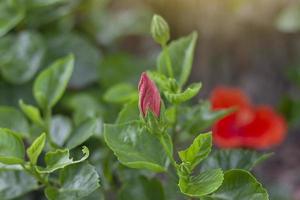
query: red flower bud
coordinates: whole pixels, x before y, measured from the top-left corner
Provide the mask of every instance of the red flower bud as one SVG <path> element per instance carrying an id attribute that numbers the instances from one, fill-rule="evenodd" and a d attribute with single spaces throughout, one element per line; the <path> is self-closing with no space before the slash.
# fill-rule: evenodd
<path id="1" fill-rule="evenodd" d="M 160 109 L 161 99 L 160 94 L 154 82 L 150 79 L 149 78 L 145 72 L 143 72 L 140 79 L 138 87 L 139 93 L 139 108 L 142 115 L 144 117 L 146 116 L 149 109 L 154 113 L 156 117 L 159 117 L 160 113 Z"/>
<path id="2" fill-rule="evenodd" d="M 286 121 L 269 106 L 252 106 L 248 98 L 241 90 L 237 89 L 222 87 L 214 89 L 210 98 L 214 109 L 236 107 L 237 110 L 214 124 L 213 129 L 213 138 L 216 145 L 222 148 L 233 148 L 244 147 L 258 149 L 267 148 L 282 142 L 285 136 L 287 129 Z"/>

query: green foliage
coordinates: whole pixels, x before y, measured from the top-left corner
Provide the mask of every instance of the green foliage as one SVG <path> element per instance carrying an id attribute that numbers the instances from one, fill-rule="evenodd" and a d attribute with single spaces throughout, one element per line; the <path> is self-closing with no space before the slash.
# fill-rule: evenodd
<path id="1" fill-rule="evenodd" d="M 135 87 L 134 87 L 130 84 L 121 83 L 113 86 L 108 89 L 104 95 L 104 100 L 111 103 L 117 103 L 122 104 L 127 102 L 135 98 L 137 99 L 137 92 Z"/>
<path id="2" fill-rule="evenodd" d="M 210 157 L 209 157 L 202 163 L 201 168 L 204 170 L 212 169 L 217 168 L 222 168 L 223 170 L 238 169 L 251 170 L 258 164 L 269 158 L 272 154 L 273 153 L 260 153 L 253 151 L 249 150 L 237 149 L 234 149 L 230 150 L 217 150 L 212 153 Z"/>
<path id="3" fill-rule="evenodd" d="M 159 140 L 147 131 L 140 122 L 136 121 L 131 122 L 123 124 L 112 125 L 106 124 L 104 128 L 104 137 L 107 144 L 114 152 L 118 158 L 121 163 L 127 166 L 134 168 L 145 168 L 157 172 L 161 172 L 166 170 L 167 160 L 164 150 L 159 142 Z"/>
<path id="4" fill-rule="evenodd" d="M 150 112 L 144 117 L 139 113 L 137 85 L 139 75 L 155 64 L 151 48 L 147 56 L 124 53 L 118 44 L 125 45 L 122 36 L 127 35 L 144 34 L 149 28 L 144 19 L 150 22 L 148 10 L 140 7 L 134 11 L 123 13 L 105 8 L 110 4 L 110 0 L 2 0 L 0 4 L 0 85 L 1 95 L 0 102 L 7 105 L 0 106 L 0 199 L 22 199 L 77 200 L 81 199 L 96 200 L 114 197 L 121 200 L 159 199 L 184 199 L 182 195 L 204 199 L 267 199 L 267 193 L 250 173 L 240 170 L 221 171 L 236 168 L 251 170 L 256 164 L 269 156 L 250 151 L 214 151 L 211 155 L 212 137 L 210 133 L 198 134 L 210 128 L 214 122 L 228 114 L 231 110 L 212 111 L 209 102 L 201 102 L 192 106 L 188 101 L 197 96 L 201 88 L 201 83 L 192 83 L 185 87 L 191 72 L 197 37 L 196 32 L 168 43 L 170 38 L 170 31 L 167 22 L 157 15 L 153 17 L 151 30 L 153 38 L 161 45 L 162 50 L 157 59 L 157 71 L 147 71 L 151 79 L 155 81 L 162 94 L 160 116 L 156 116 Z M 179 157 L 174 155 L 177 151 L 177 147 L 188 144 L 192 133 L 198 135 L 188 148 L 179 152 Z M 19 106 L 28 120 L 13 106 Z M 102 187 L 98 190 L 100 175 Z M 41 197 L 42 191 L 46 197 Z M 35 107 L 34 100 L 38 103 Z"/>
<path id="5" fill-rule="evenodd" d="M 24 162 L 25 150 L 24 145 L 22 141 L 17 135 L 16 133 L 8 129 L 5 129 L 1 128 L 0 131 L 0 139 L 1 137 L 0 144 L 0 162 L 6 164 L 20 164 Z"/>
<path id="6" fill-rule="evenodd" d="M 14 199 L 23 195 L 33 190 L 35 190 L 39 188 L 38 183 L 35 179 L 35 178 L 26 173 L 27 172 L 12 170 L 0 170 L 0 195 L 1 199 L 5 200 Z"/>
<path id="7" fill-rule="evenodd" d="M 7 128 L 12 130 L 18 135 L 22 137 L 27 137 L 29 129 L 27 120 L 26 119 L 18 110 L 12 107 L 2 106 L 0 106 L 0 127 Z"/>
<path id="8" fill-rule="evenodd" d="M 178 186 L 179 185 L 181 192 L 189 196 L 196 197 L 201 197 L 203 196 L 211 193 L 218 189 L 221 185 L 223 181 L 223 173 L 221 169 L 212 169 L 214 170 L 210 170 L 203 172 L 196 176 L 190 176 L 187 178 L 180 178 L 179 182 Z"/>
<path id="9" fill-rule="evenodd" d="M 33 77 L 42 65 L 45 55 L 46 50 L 43 39 L 37 32 L 29 31 L 24 31 L 16 35 L 9 35 L 1 39 L 0 45 L 0 49 L 6 49 L 0 57 L 0 70 L 3 77 L 8 81 L 15 84 L 21 84 L 27 82 L 33 78 Z"/>
<path id="10" fill-rule="evenodd" d="M 4 0 L 0 2 L 0 14 L 1 12 L 0 19 L 0 37 L 4 35 L 13 28 L 23 19 L 25 14 L 24 10 L 22 6 L 17 4 L 16 1 Z"/>
<path id="11" fill-rule="evenodd" d="M 182 118 L 182 123 L 183 129 L 187 131 L 188 133 L 195 134 L 199 132 L 200 131 L 204 131 L 208 128 L 212 126 L 214 122 L 222 118 L 231 112 L 232 112 L 232 109 L 223 109 L 215 111 L 212 110 L 210 102 L 206 101 L 202 102 L 200 102 L 200 103 L 193 106 L 187 107 L 183 107 L 181 111 L 180 112 L 184 113 L 183 120 Z"/>
<path id="12" fill-rule="evenodd" d="M 44 133 L 42 133 L 31 145 L 27 150 L 27 154 L 30 161 L 34 166 L 37 162 L 39 156 L 42 152 L 43 149 L 45 145 L 46 139 L 46 134 Z"/>
<path id="13" fill-rule="evenodd" d="M 170 102 L 174 104 L 177 104 L 185 102 L 189 100 L 199 93 L 199 92 L 201 88 L 201 83 L 195 83 L 191 85 L 186 89 L 186 90 L 181 93 L 174 93 L 166 91 L 164 94 L 165 94 L 166 99 Z"/>
<path id="14" fill-rule="evenodd" d="M 93 166 L 87 163 L 83 163 L 78 165 L 71 165 L 63 169 L 60 173 L 59 180 L 60 188 L 50 187 L 46 188 L 45 193 L 49 200 L 77 200 L 81 199 L 89 194 L 95 190 L 99 187 L 98 175 Z"/>
<path id="15" fill-rule="evenodd" d="M 97 126 L 97 122 L 95 119 L 92 119 L 88 120 L 79 125 L 76 129 L 71 135 L 72 136 L 68 141 L 66 145 L 69 149 L 72 149 L 80 145 L 90 138 L 95 133 Z"/>
<path id="16" fill-rule="evenodd" d="M 269 200 L 268 195 L 266 191 L 262 186 L 249 172 L 242 170 L 234 169 L 236 170 L 230 170 L 224 173 L 224 181 L 221 187 L 214 193 L 208 197 L 203 199 L 208 200 L 221 200 L 236 199 L 259 200 Z"/>
<path id="17" fill-rule="evenodd" d="M 38 108 L 35 107 L 31 105 L 25 104 L 21 99 L 19 102 L 19 105 L 24 114 L 34 123 L 40 126 L 43 126 L 43 120 L 41 116 L 41 114 Z"/>
<path id="18" fill-rule="evenodd" d="M 193 142 L 190 146 L 190 147 L 185 150 L 179 152 L 179 156 L 182 161 L 182 162 L 186 163 L 191 171 L 202 161 L 208 156 L 211 150 L 212 144 L 212 138 L 211 133 L 207 133 L 205 134 L 201 134 L 195 138 Z"/>
<path id="19" fill-rule="evenodd" d="M 134 178 L 130 180 L 125 184 L 123 186 L 119 192 L 118 195 L 118 199 L 121 200 L 142 200 L 140 199 L 147 200 L 154 200 L 152 199 L 159 200 L 165 200 L 163 187 L 162 186 L 159 180 L 155 179 L 156 178 L 149 179 L 143 176 L 139 176 L 141 177 Z"/>
<path id="20" fill-rule="evenodd" d="M 54 151 L 48 152 L 45 157 L 46 168 L 39 168 L 38 171 L 40 173 L 51 173 L 59 169 L 61 169 L 67 166 L 82 162 L 86 160 L 89 156 L 89 152 L 88 148 L 84 146 L 82 149 L 84 156 L 79 160 L 74 161 L 73 158 L 70 158 L 70 154 L 68 149 L 57 149 Z"/>
<path id="21" fill-rule="evenodd" d="M 174 76 L 178 82 L 179 85 L 182 86 L 185 84 L 190 74 L 192 66 L 194 54 L 194 51 L 197 38 L 197 34 L 198 33 L 194 32 L 188 36 L 184 37 L 170 43 L 168 46 L 169 55 L 171 60 Z M 157 61 L 157 64 L 159 72 L 164 73 L 162 74 L 168 75 L 163 54 L 160 54 Z"/>
<path id="22" fill-rule="evenodd" d="M 72 76 L 69 84 L 73 87 L 77 88 L 81 88 L 86 86 L 94 82 L 96 82 L 98 77 L 97 72 L 99 64 L 101 60 L 101 54 L 92 43 L 82 36 L 78 34 L 74 33 L 58 33 L 53 36 L 49 37 L 47 41 L 50 54 L 49 56 L 53 59 L 57 59 L 66 55 L 72 53 L 76 59 L 74 62 L 74 68 Z"/>
<path id="23" fill-rule="evenodd" d="M 43 109 L 48 109 L 54 106 L 57 102 L 62 96 L 67 86 L 69 80 L 73 71 L 74 59 L 73 54 L 66 57 L 56 61 L 50 66 L 42 72 L 38 76 L 34 83 L 33 92 L 34 92 L 34 96 L 39 105 Z"/>

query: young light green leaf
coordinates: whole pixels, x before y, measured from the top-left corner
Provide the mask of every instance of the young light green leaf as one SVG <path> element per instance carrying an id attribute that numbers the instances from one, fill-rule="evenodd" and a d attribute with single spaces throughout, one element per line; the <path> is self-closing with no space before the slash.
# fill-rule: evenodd
<path id="1" fill-rule="evenodd" d="M 8 43 L 4 41 L 0 42 L 0 48 L 5 48 L 5 53 L 0 55 L 0 59 L 2 62 L 0 65 L 0 70 L 2 75 L 5 80 L 14 84 L 21 84 L 26 82 L 33 78 L 33 77 L 41 66 L 44 59 L 45 54 L 46 50 L 42 37 L 37 32 L 31 31 L 22 31 L 17 35 L 11 34 L 3 39 L 8 39 Z M 5 60 L 3 63 L 3 59 Z"/>
<path id="2" fill-rule="evenodd" d="M 211 126 L 218 120 L 229 114 L 234 110 L 232 109 L 225 109 L 217 110 L 215 111 L 211 109 L 211 103 L 208 101 L 203 101 L 205 102 L 201 102 L 197 105 L 190 107 L 183 108 L 180 112 L 184 113 L 184 118 L 182 122 L 183 128 L 183 129 L 192 134 L 196 134 L 202 131 L 204 131 Z"/>
<path id="3" fill-rule="evenodd" d="M 104 134 L 105 142 L 118 158 L 121 163 L 129 167 L 134 168 L 143 168 L 157 172 L 161 172 L 166 170 L 167 158 L 166 154 L 162 146 L 157 138 L 153 135 L 148 132 L 139 121 L 134 121 L 124 124 L 117 124 L 113 125 L 109 124 L 105 124 L 104 129 Z"/>
<path id="4" fill-rule="evenodd" d="M 193 33 L 185 37 L 179 39 L 172 42 L 168 46 L 168 48 L 171 60 L 173 70 L 175 77 L 181 87 L 182 86 L 186 83 L 190 74 L 193 61 L 194 52 L 197 38 L 197 34 L 198 33 L 194 32 Z M 168 75 L 166 67 L 163 53 L 161 53 L 158 58 L 157 63 L 158 68 L 159 72 L 164 73 L 162 74 Z"/>
<path id="5" fill-rule="evenodd" d="M 60 181 L 59 182 L 60 188 L 52 187 L 47 187 L 45 191 L 46 196 L 50 200 L 78 200 L 89 195 L 99 187 L 99 176 L 95 169 L 92 165 L 85 163 L 80 163 L 80 164 L 68 166 L 61 171 L 59 177 Z"/>
<path id="6" fill-rule="evenodd" d="M 182 161 L 183 162 L 189 166 L 190 171 L 191 171 L 202 161 L 208 156 L 211 150 L 212 144 L 212 137 L 211 133 L 204 133 L 206 134 L 201 134 L 195 138 L 193 142 L 190 146 L 190 147 L 185 150 L 179 152 L 179 156 Z"/>
<path id="7" fill-rule="evenodd" d="M 137 91 L 136 87 L 132 86 L 131 84 L 121 83 L 111 87 L 105 92 L 104 96 L 104 100 L 111 103 L 122 104 L 127 102 L 133 99 L 137 99 L 138 97 Z"/>
<path id="8" fill-rule="evenodd" d="M 214 151 L 201 165 L 201 169 L 205 170 L 217 168 L 221 168 L 224 170 L 237 169 L 252 170 L 256 165 L 265 160 L 269 158 L 272 154 L 273 153 L 260 153 L 252 150 L 236 149 L 230 149 L 226 150 L 218 150 Z"/>
<path id="9" fill-rule="evenodd" d="M 13 28 L 23 19 L 25 15 L 25 11 L 24 10 L 20 4 L 19 5 L 8 0 L 2 0 L 0 3 L 0 14 L 1 12 L 0 19 L 0 37 L 4 35 Z"/>
<path id="10" fill-rule="evenodd" d="M 80 145 L 90 138 L 91 136 L 95 134 L 97 127 L 97 123 L 98 123 L 96 119 L 91 119 L 87 120 L 78 126 L 80 127 L 75 128 L 75 131 L 71 134 L 71 138 L 68 141 L 66 145 L 69 149 L 72 149 Z"/>
<path id="11" fill-rule="evenodd" d="M 34 166 L 37 162 L 39 156 L 42 152 L 43 149 L 45 145 L 46 139 L 46 133 L 42 133 L 32 144 L 27 150 L 27 154 L 30 161 Z"/>
<path id="12" fill-rule="evenodd" d="M 211 195 L 202 199 L 206 200 L 221 200 L 236 199 L 259 200 L 269 200 L 267 191 L 262 187 L 262 185 L 248 172 L 243 170 L 237 169 L 233 169 L 235 170 L 230 170 L 224 173 L 224 180 L 222 186 L 215 192 Z"/>
<path id="13" fill-rule="evenodd" d="M 179 182 L 179 187 L 182 193 L 192 197 L 199 197 L 210 194 L 211 193 L 218 189 L 222 184 L 224 177 L 223 178 L 223 173 L 221 169 L 212 169 L 214 170 L 210 170 L 203 172 L 196 176 L 192 176 L 184 178 L 185 177 L 180 177 Z"/>
<path id="14" fill-rule="evenodd" d="M 68 149 L 58 149 L 54 151 L 48 152 L 45 157 L 46 168 L 37 168 L 38 172 L 41 173 L 51 173 L 59 169 L 61 169 L 67 166 L 85 161 L 89 156 L 89 151 L 87 147 L 83 146 L 82 151 L 84 156 L 79 160 L 74 161 L 73 158 L 70 158 L 70 154 Z"/>
<path id="15" fill-rule="evenodd" d="M 15 133 L 22 137 L 28 137 L 29 127 L 28 123 L 24 115 L 18 110 L 13 107 L 4 106 L 0 106 L 0 127 L 5 128 L 11 129 L 11 130 L 15 131 Z"/>
<path id="16" fill-rule="evenodd" d="M 35 179 L 35 178 L 28 174 L 23 171 L 7 170 L 0 170 L 0 199 L 3 200 L 14 199 L 23 195 L 33 190 L 37 190 L 39 186 L 38 183 Z"/>
<path id="17" fill-rule="evenodd" d="M 44 123 L 40 113 L 39 109 L 31 105 L 25 104 L 21 99 L 19 102 L 19 105 L 22 110 L 27 117 L 34 123 L 40 126 L 43 126 L 43 122 Z"/>
<path id="18" fill-rule="evenodd" d="M 163 187 L 160 181 L 154 178 L 153 179 L 149 179 L 143 176 L 140 176 L 136 178 L 131 178 L 129 181 L 124 184 L 118 194 L 118 200 L 165 200 Z"/>
<path id="19" fill-rule="evenodd" d="M 14 131 L 7 129 L 0 128 L 0 162 L 2 163 L 11 165 L 12 164 L 20 164 L 24 162 L 25 148 L 23 143 L 21 139 L 17 135 Z"/>
<path id="20" fill-rule="evenodd" d="M 70 119 L 68 117 L 60 115 L 56 115 L 52 118 L 51 123 L 50 132 L 50 136 L 53 142 L 59 146 L 63 146 L 63 145 L 67 139 L 70 135 L 72 130 L 72 123 Z"/>
<path id="21" fill-rule="evenodd" d="M 62 96 L 66 88 L 71 76 L 73 69 L 74 63 L 74 59 L 73 55 L 69 55 L 58 60 L 57 60 L 46 69 L 39 74 L 34 83 L 33 90 L 34 96 L 39 105 L 43 109 L 48 109 L 54 106 L 57 102 Z"/>
<path id="22" fill-rule="evenodd" d="M 195 83 L 191 85 L 183 92 L 181 93 L 173 93 L 169 91 L 165 91 L 164 94 L 166 98 L 170 103 L 177 104 L 182 103 L 192 98 L 199 93 L 200 90 L 202 85 L 201 83 Z"/>

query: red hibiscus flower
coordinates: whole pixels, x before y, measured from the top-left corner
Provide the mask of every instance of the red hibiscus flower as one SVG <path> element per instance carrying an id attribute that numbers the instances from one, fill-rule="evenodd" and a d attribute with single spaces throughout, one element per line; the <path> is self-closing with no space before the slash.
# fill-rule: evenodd
<path id="1" fill-rule="evenodd" d="M 214 143 L 221 148 L 235 148 L 242 147 L 258 149 L 264 149 L 280 143 L 283 141 L 287 128 L 286 121 L 269 106 L 253 106 L 246 95 L 239 89 L 223 87 L 217 87 L 212 93 L 210 99 L 214 110 L 235 107 L 235 111 L 224 118 L 215 123 L 213 127 L 213 131 Z"/>
<path id="2" fill-rule="evenodd" d="M 141 74 L 141 76 L 138 87 L 139 93 L 139 108 L 142 115 L 144 117 L 146 116 L 149 109 L 154 113 L 156 117 L 159 117 L 160 113 L 160 109 L 161 99 L 160 94 L 154 82 L 149 78 L 145 72 Z"/>

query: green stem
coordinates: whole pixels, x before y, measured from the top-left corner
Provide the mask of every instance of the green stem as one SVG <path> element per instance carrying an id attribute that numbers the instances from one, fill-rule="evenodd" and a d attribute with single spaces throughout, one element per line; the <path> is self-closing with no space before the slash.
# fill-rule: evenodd
<path id="1" fill-rule="evenodd" d="M 51 123 L 52 117 L 51 108 L 46 108 L 44 111 L 44 119 L 45 125 L 44 129 L 46 133 L 47 137 L 48 140 L 51 147 L 54 148 L 58 148 L 58 147 L 52 140 L 50 136 Z"/>
<path id="2" fill-rule="evenodd" d="M 172 67 L 172 65 L 169 53 L 168 47 L 165 43 L 163 46 L 162 44 L 163 53 L 166 64 L 167 70 L 170 77 L 172 78 L 174 77 Z"/>
<path id="3" fill-rule="evenodd" d="M 178 121 L 178 105 L 175 105 L 175 106 L 174 110 L 175 108 L 174 114 L 175 112 L 175 121 L 173 127 L 172 126 L 173 142 L 174 146 L 176 146 L 178 135 L 178 131 L 176 130 Z"/>
<path id="4" fill-rule="evenodd" d="M 176 170 L 178 167 L 178 165 L 175 160 L 173 156 L 173 151 L 170 151 L 170 149 L 166 141 L 164 136 L 163 135 L 162 133 L 161 136 L 160 135 L 159 140 L 163 147 L 167 155 L 171 162 L 171 163 L 175 168 Z"/>
<path id="5" fill-rule="evenodd" d="M 26 167 L 23 163 L 22 166 L 25 171 L 33 176 L 41 183 L 45 186 L 50 186 L 50 184 L 47 179 L 46 179 L 42 176 L 40 175 L 42 174 L 38 173 L 36 169 L 30 164 L 30 167 Z"/>

